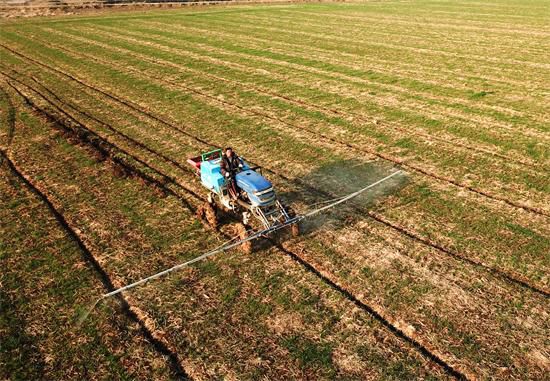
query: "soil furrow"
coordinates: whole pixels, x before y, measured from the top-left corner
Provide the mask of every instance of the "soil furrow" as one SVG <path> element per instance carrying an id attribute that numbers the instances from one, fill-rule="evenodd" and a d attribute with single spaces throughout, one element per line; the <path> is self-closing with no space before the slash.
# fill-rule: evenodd
<path id="1" fill-rule="evenodd" d="M 178 183 L 171 177 L 164 174 L 141 159 L 120 147 L 115 145 L 99 135 L 89 128 L 85 126 L 64 110 L 50 101 L 47 97 L 32 87 L 24 85 L 36 93 L 45 101 L 56 109 L 72 123 L 69 123 L 54 115 L 34 102 L 18 88 L 12 84 L 9 84 L 25 102 L 58 126 L 63 127 L 63 131 L 92 147 L 101 154 L 102 159 L 109 159 L 116 165 L 123 168 L 122 175 L 140 176 L 146 183 L 175 196 L 180 197 L 174 190 L 170 188 L 166 185 L 171 184 L 180 188 L 186 192 L 190 193 L 197 197 L 191 190 Z M 157 174 L 160 178 L 160 180 L 146 173 L 132 164 L 124 160 L 114 153 L 115 151 L 123 154 L 147 169 Z M 181 199 L 189 208 L 193 208 L 187 199 Z M 1 74 L 8 76 L 4 73 Z"/>
<path id="2" fill-rule="evenodd" d="M 216 47 L 215 42 L 223 41 L 224 37 L 234 37 L 233 42 L 231 46 L 237 46 L 243 49 L 248 48 L 254 48 L 287 56 L 289 51 L 293 45 L 283 42 L 276 41 L 277 45 L 268 38 L 270 36 L 260 37 L 253 33 L 244 33 L 239 29 L 237 34 L 224 31 L 219 32 L 215 30 L 196 27 L 184 26 L 177 24 L 170 24 L 171 28 L 180 31 L 190 33 L 198 33 L 211 36 L 217 39 L 213 44 L 207 44 L 211 47 Z M 324 51 L 320 48 L 311 46 L 311 45 L 304 45 L 304 49 L 300 50 L 294 49 L 292 55 L 297 58 L 306 59 L 314 57 L 318 60 L 323 57 L 323 62 L 327 62 L 351 69 L 360 70 L 367 72 L 374 69 L 379 72 L 381 71 L 394 76 L 399 73 L 394 70 L 388 73 L 387 68 L 379 65 L 372 66 L 369 60 L 369 65 L 365 66 L 364 60 L 356 59 L 355 63 L 348 61 L 343 61 L 334 57 L 333 51 Z M 409 88 L 404 88 L 395 84 L 383 83 L 368 81 L 364 78 L 362 78 L 365 83 L 376 84 L 388 90 L 403 93 L 409 92 L 426 97 L 433 97 L 435 94 L 424 92 Z M 172 38 L 163 33 L 166 29 L 166 25 L 159 22 L 150 21 L 145 24 L 150 26 L 145 32 L 152 32 L 164 39 Z M 448 101 L 459 102 L 463 105 L 469 104 L 472 105 L 471 100 L 461 97 L 457 99 L 452 97 L 437 95 L 436 99 L 444 99 Z M 444 87 L 449 86 L 440 82 L 433 82 L 433 78 L 420 78 L 424 83 Z M 409 71 L 397 76 L 404 80 L 410 79 L 411 75 L 416 72 Z M 95 30 L 115 32 L 114 28 L 103 26 L 98 28 L 92 28 Z M 127 30 L 123 35 L 132 35 Z M 204 43 L 194 42 L 195 44 L 204 45 Z M 479 105 L 483 108 L 491 106 Z M 312 39 L 314 35 L 309 34 L 309 35 Z M 269 48 L 264 47 L 269 43 Z M 53 31 L 49 27 L 47 31 Z M 282 63 L 289 58 L 283 59 Z M 456 90 L 453 86 L 450 89 Z M 307 54 L 310 50 L 312 54 Z"/>
<path id="3" fill-rule="evenodd" d="M 380 23 L 380 29 L 375 29 L 375 23 L 370 23 L 375 20 L 369 20 L 369 27 L 366 31 L 364 25 L 346 23 L 346 30 L 352 35 L 358 37 L 359 41 L 364 41 L 363 37 L 368 38 L 373 36 L 382 36 L 383 38 L 398 42 L 403 46 L 415 47 L 426 46 L 426 38 L 433 38 L 432 34 L 416 34 L 412 35 L 403 33 L 395 30 L 388 31 L 384 29 L 387 23 Z M 316 32 L 321 33 L 322 28 L 329 28 L 325 34 L 325 39 L 329 40 L 335 37 L 338 37 L 329 32 L 339 25 L 332 22 L 332 18 L 324 17 L 321 19 L 310 18 L 307 22 L 298 24 L 299 20 L 294 17 L 279 16 L 276 21 L 285 25 L 294 26 L 303 25 L 307 27 L 309 32 Z M 488 48 L 495 49 L 494 40 L 485 36 L 478 40 L 472 39 L 472 35 L 468 33 L 457 38 L 455 34 L 451 36 L 439 37 L 436 42 L 445 42 L 442 48 L 447 48 L 451 44 L 458 44 L 461 46 L 465 38 L 471 37 L 468 46 L 483 52 Z M 242 20 L 250 21 L 247 26 L 252 25 L 270 23 L 270 26 L 279 26 L 274 21 L 255 15 L 243 15 Z M 533 42 L 530 38 L 519 40 L 526 45 L 525 53 L 540 54 L 545 50 Z M 286 32 L 291 28 L 287 28 L 280 30 Z M 470 48 L 469 53 L 474 52 Z M 414 41 L 414 45 L 410 44 Z M 426 33 L 426 30 L 421 31 Z"/>
<path id="4" fill-rule="evenodd" d="M 404 341 L 408 343 L 418 350 L 421 354 L 439 365 L 450 375 L 460 380 L 475 379 L 475 376 L 469 372 L 465 372 L 453 366 L 443 358 L 445 356 L 435 349 L 429 349 L 428 345 L 416 340 L 398 328 L 383 316 L 384 314 L 360 300 L 350 291 L 344 287 L 338 284 L 338 282 L 331 277 L 332 274 L 324 273 L 311 264 L 302 256 L 285 248 L 279 244 L 276 244 L 277 249 L 291 258 L 308 271 L 314 274 L 318 277 L 327 285 L 344 296 L 348 300 L 373 317 L 391 332 Z"/>
<path id="5" fill-rule="evenodd" d="M 76 107 L 68 101 L 64 101 L 50 89 L 46 87 L 35 78 L 31 77 L 34 82 L 41 87 L 59 103 L 66 105 L 76 112 L 77 112 L 89 119 L 106 128 L 113 133 L 122 137 L 127 140 L 133 145 L 163 159 L 164 161 L 181 170 L 188 171 L 188 167 L 161 153 L 140 142 L 126 134 L 106 123 L 80 108 Z M 72 115 L 67 113 L 67 115 L 74 119 Z M 170 180 L 173 181 L 172 177 Z M 108 139 L 102 138 L 106 140 Z"/>
<path id="6" fill-rule="evenodd" d="M 211 29 L 202 29 L 195 27 L 184 27 L 179 24 L 168 24 L 173 28 L 184 30 L 186 29 L 202 30 L 204 34 L 223 36 L 229 36 L 236 37 L 236 41 L 252 41 L 263 42 L 270 41 L 284 47 L 286 46 L 303 47 L 305 52 L 309 51 L 317 53 L 311 56 L 319 57 L 323 54 L 329 53 L 330 60 L 335 63 L 339 63 L 345 66 L 350 65 L 350 61 L 343 61 L 336 59 L 331 55 L 332 51 L 320 48 L 316 46 L 315 47 L 310 44 L 298 42 L 294 44 L 285 43 L 278 40 L 276 41 L 271 40 L 267 37 L 258 37 L 258 34 L 244 28 L 251 26 L 242 26 L 240 23 L 237 31 L 242 33 L 237 34 L 228 32 L 216 33 L 216 31 Z M 288 29 L 284 30 L 277 28 L 273 28 L 262 26 L 261 30 L 273 32 L 277 36 L 288 34 L 294 38 L 290 40 L 297 39 L 295 34 L 303 35 L 304 37 L 312 39 L 316 38 L 315 33 L 309 33 L 302 30 L 289 32 Z M 358 40 L 351 40 L 347 40 L 352 46 L 343 44 L 343 41 L 338 40 L 338 45 L 342 48 L 349 48 L 346 50 L 351 51 L 358 48 L 357 45 Z M 392 70 L 390 74 L 394 75 L 399 73 L 402 78 L 418 72 L 412 71 L 401 72 Z M 361 65 L 360 55 L 342 52 L 343 56 L 353 58 Z M 488 77 L 483 76 L 485 79 L 497 82 L 502 82 L 502 78 Z M 437 84 L 442 84 L 434 81 L 428 78 L 422 78 L 426 83 Z M 225 20 L 219 24 L 226 25 L 237 25 L 229 21 Z M 148 21 L 147 24 L 161 26 L 162 23 L 152 21 Z M 377 70 L 387 71 L 387 68 L 380 66 L 375 66 Z M 325 41 L 334 41 L 329 37 L 331 36 L 324 34 Z M 462 75 L 462 73 L 453 71 L 449 73 L 456 75 Z M 384 64 L 389 62 L 381 60 L 377 62 Z M 405 90 L 398 87 L 392 87 L 397 90 Z M 372 65 L 368 67 L 372 70 Z M 513 84 L 518 84 L 515 80 Z M 362 48 L 368 48 L 368 45 Z M 491 67 L 485 67 L 487 70 Z"/>
<path id="7" fill-rule="evenodd" d="M 283 22 L 287 25 L 305 25 L 308 27 L 313 27 L 312 31 L 321 32 L 321 28 L 331 28 L 326 31 L 327 38 L 333 37 L 334 33 L 329 33 L 342 24 L 334 19 L 336 17 L 329 17 L 325 14 L 320 13 L 316 14 L 310 13 L 307 22 L 304 23 L 302 19 L 293 16 L 304 14 L 298 11 L 288 15 L 284 15 L 279 14 L 276 20 L 264 16 L 256 15 L 243 14 L 241 20 L 249 21 L 250 24 L 268 23 L 275 26 L 277 22 Z M 346 29 L 353 33 L 354 36 L 361 37 L 367 37 L 373 35 L 392 39 L 399 38 L 398 42 L 415 43 L 425 44 L 427 37 L 432 37 L 431 31 L 422 30 L 423 34 L 405 35 L 402 32 L 403 29 L 391 30 L 386 29 L 388 23 L 378 19 L 368 19 L 370 27 L 378 25 L 381 28 L 365 30 L 365 25 L 361 23 L 346 23 Z M 491 39 L 483 35 L 480 39 L 472 41 L 470 45 L 481 50 L 487 49 L 487 47 L 494 47 Z M 539 53 L 544 50 L 528 37 L 519 41 L 526 44 L 526 53 L 534 52 Z M 457 38 L 457 33 L 443 38 L 439 37 L 437 42 L 454 43 L 463 43 L 463 35 L 458 34 L 462 38 Z M 285 30 L 291 29 L 287 27 Z M 316 18 L 314 16 L 321 16 Z"/>
<path id="8" fill-rule="evenodd" d="M 91 252 L 86 246 L 79 236 L 55 206 L 55 202 L 48 198 L 45 192 L 39 189 L 40 188 L 24 175 L 24 174 L 8 156 L 5 152 L 0 151 L 0 156 L 7 165 L 13 174 L 23 182 L 31 192 L 35 194 L 47 207 L 58 223 L 79 248 L 84 258 L 89 264 L 99 275 L 105 288 L 108 292 L 114 290 L 115 287 L 110 277 L 104 270 Z M 178 355 L 169 348 L 169 346 L 152 331 L 143 320 L 138 317 L 139 310 L 129 304 L 126 298 L 117 294 L 117 300 L 121 304 L 123 313 L 131 320 L 139 324 L 143 337 L 163 356 L 167 357 L 174 375 L 178 380 L 189 380 L 190 378 L 181 365 Z"/>
<path id="9" fill-rule="evenodd" d="M 377 221 L 400 232 L 402 234 L 416 241 L 433 248 L 445 254 L 463 261 L 471 265 L 481 269 L 501 279 L 527 289 L 543 296 L 546 298 L 550 298 L 550 290 L 532 284 L 526 279 L 517 273 L 513 274 L 508 273 L 506 270 L 499 268 L 495 268 L 483 262 L 468 257 L 458 252 L 454 251 L 421 236 L 403 226 L 388 220 L 383 215 L 369 210 L 364 212 L 367 212 L 368 216 Z"/>
<path id="10" fill-rule="evenodd" d="M 515 64 L 535 65 L 538 68 L 541 64 L 543 68 L 547 66 L 547 65 L 535 62 L 516 60 L 511 60 L 508 59 L 501 61 Z M 410 25 L 414 25 L 418 26 L 420 22 L 414 22 L 402 20 L 396 20 L 395 18 L 391 18 L 391 23 L 405 24 Z M 354 20 L 358 19 L 362 20 L 369 19 L 364 17 L 338 15 L 341 19 Z M 326 17 L 335 18 L 335 16 L 321 13 L 316 13 L 314 14 L 306 12 L 302 12 L 298 11 L 297 13 L 314 16 L 322 15 Z M 469 58 L 482 60 L 486 57 L 476 55 L 467 54 L 462 56 Z M 432 50 L 433 54 L 451 54 L 450 52 L 437 50 Z M 430 23 L 431 26 L 437 25 L 447 27 L 454 26 L 451 24 L 444 24 Z M 501 62 L 496 58 L 492 58 L 489 62 Z M 481 28 L 469 27 L 465 28 L 472 29 L 477 31 Z M 515 30 L 511 30 L 508 32 L 519 33 L 522 31 Z M 483 28 L 482 30 L 494 32 L 494 29 L 487 29 Z M 543 33 L 542 36 L 547 36 L 547 33 Z M 533 31 L 526 32 L 531 35 Z M 456 54 L 457 57 L 461 57 L 462 55 Z M 422 23 L 423 24 L 427 21 L 423 20 Z M 377 20 L 381 20 L 378 17 Z"/>
<path id="11" fill-rule="evenodd" d="M 0 44 L 1 47 L 3 47 L 21 58 L 26 59 L 37 65 L 57 73 L 67 78 L 108 98 L 129 108 L 147 116 L 148 117 L 160 123 L 168 125 L 172 128 L 185 135 L 196 138 L 184 130 L 179 127 L 174 123 L 170 123 L 155 115 L 147 111 L 139 109 L 140 106 L 134 103 L 133 102 L 111 94 L 95 86 L 89 84 L 71 75 L 60 70 L 40 62 L 13 50 L 4 45 Z M 209 144 L 205 141 L 198 140 L 202 143 L 207 145 Z"/>
<path id="12" fill-rule="evenodd" d="M 5 100 L 7 104 L 7 114 L 5 118 L 7 132 L 6 130 L 6 141 L 3 145 L 5 150 L 10 146 L 14 136 L 15 131 L 16 115 L 16 110 L 11 100 L 10 96 L 3 87 L 0 87 L 0 94 Z"/>
<path id="13" fill-rule="evenodd" d="M 299 65 L 293 64 L 285 61 L 275 60 L 254 56 L 239 53 L 239 55 L 249 59 L 259 60 L 263 62 L 267 62 L 271 64 L 284 66 L 285 67 L 291 67 L 297 70 L 307 70 L 305 69 L 299 69 L 305 67 Z M 146 42 L 133 38 L 125 37 L 121 37 L 120 32 L 115 35 L 109 33 L 109 37 L 118 39 L 127 40 L 137 44 L 143 44 L 165 50 L 168 49 L 166 46 L 156 43 Z M 510 134 L 517 134 L 517 129 L 513 128 L 507 124 L 500 123 L 499 126 L 500 128 L 508 130 L 508 134 L 510 139 L 512 139 L 514 135 Z M 335 73 L 328 71 L 323 71 L 321 72 L 317 69 L 307 67 L 310 69 L 310 74 L 321 75 L 335 75 Z M 356 83 L 362 83 L 365 81 L 361 78 L 338 75 L 336 76 Z M 52 33 L 55 33 L 67 36 L 68 35 L 75 39 L 83 39 L 81 37 L 51 29 L 47 29 Z M 536 138 L 540 138 L 545 136 L 540 134 L 533 133 L 535 132 L 523 131 L 523 133 Z M 143 34 L 139 33 L 133 33 L 128 32 L 124 33 L 127 35 L 129 34 L 138 38 L 144 36 Z M 214 59 L 208 58 L 220 64 L 227 65 L 227 61 L 221 61 L 218 59 Z M 369 100 L 377 104 L 376 97 L 372 97 L 362 94 L 362 95 L 366 96 Z M 197 55 L 186 50 L 183 56 L 191 54 L 195 60 Z M 479 120 L 480 126 L 484 126 L 486 124 L 486 120 Z M 231 67 L 238 67 L 239 65 L 231 62 Z M 98 34 L 98 29 L 93 29 L 94 33 Z M 208 49 L 209 48 L 204 48 L 203 44 L 198 44 L 204 49 Z M 323 92 L 327 89 L 322 88 Z M 356 99 L 354 96 L 350 99 Z M 182 49 L 174 49 L 179 51 Z M 202 59 L 206 58 L 202 55 Z M 290 79 L 285 79 L 283 80 L 287 81 Z M 312 73 L 311 70 L 315 70 Z M 271 72 L 270 75 L 274 75 Z M 459 120 L 463 120 L 461 119 L 459 116 Z M 221 49 L 216 49 L 219 51 Z M 106 28 L 110 30 L 112 29 Z M 89 41 L 89 39 L 85 39 Z M 211 48 L 211 46 L 207 46 Z"/>

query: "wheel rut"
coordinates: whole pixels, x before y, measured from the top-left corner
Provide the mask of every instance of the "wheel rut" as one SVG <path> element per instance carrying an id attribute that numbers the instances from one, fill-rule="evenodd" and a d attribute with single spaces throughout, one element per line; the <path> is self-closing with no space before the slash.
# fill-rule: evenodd
<path id="1" fill-rule="evenodd" d="M 55 204 L 40 187 L 32 182 L 7 155 L 4 151 L 0 151 L 0 157 L 2 161 L 17 178 L 34 194 L 43 202 L 59 224 L 71 239 L 78 247 L 87 262 L 99 276 L 104 287 L 108 291 L 113 291 L 115 287 L 111 279 L 76 232 L 68 222 Z M 117 299 L 122 307 L 122 313 L 139 325 L 141 334 L 154 348 L 159 353 L 167 357 L 170 368 L 175 378 L 179 380 L 189 380 L 191 379 L 181 365 L 178 355 L 168 347 L 166 343 L 159 339 L 156 335 L 138 315 L 136 311 L 123 296 L 117 294 Z"/>

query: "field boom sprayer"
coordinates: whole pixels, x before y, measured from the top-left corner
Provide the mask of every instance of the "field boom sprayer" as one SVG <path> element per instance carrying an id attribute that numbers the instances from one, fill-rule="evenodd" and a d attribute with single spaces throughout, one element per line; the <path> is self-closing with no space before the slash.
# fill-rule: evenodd
<path id="1" fill-rule="evenodd" d="M 269 232 L 289 225 L 293 236 L 299 235 L 299 228 L 293 212 L 290 208 L 284 206 L 278 198 L 271 182 L 262 175 L 260 167 L 250 167 L 246 161 L 242 159 L 242 167 L 234 176 L 233 180 L 239 193 L 235 195 L 231 190 L 228 179 L 222 175 L 221 167 L 222 155 L 222 150 L 217 149 L 186 160 L 193 167 L 200 178 L 201 183 L 208 191 L 208 201 L 197 211 L 198 217 L 213 227 L 218 226 L 218 214 L 220 210 L 236 215 L 241 223 L 238 228 L 240 232 L 241 239 L 246 237 L 252 229 Z M 243 247 L 246 252 L 252 248 Z"/>

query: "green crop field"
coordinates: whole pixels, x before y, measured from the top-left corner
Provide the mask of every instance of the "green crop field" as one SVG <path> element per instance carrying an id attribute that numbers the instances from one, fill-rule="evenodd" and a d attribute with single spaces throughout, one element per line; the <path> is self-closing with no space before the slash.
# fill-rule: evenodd
<path id="1" fill-rule="evenodd" d="M 487 379 L 544 380 L 550 372 L 550 6 L 545 0 L 424 0 L 181 7 L 168 10 L 112 11 L 0 21 L 0 379 L 214 379 L 243 380 Z M 100 304 L 80 325 L 76 322 L 99 295 L 200 255 L 238 233 L 230 218 L 213 230 L 194 216 L 208 195 L 186 160 L 208 150 L 229 145 L 264 172 L 283 201 L 301 214 L 328 200 L 345 195 L 400 169 L 404 172 L 352 201 L 303 222 L 299 238 L 285 233 L 256 243 L 252 255 L 234 249 Z"/>

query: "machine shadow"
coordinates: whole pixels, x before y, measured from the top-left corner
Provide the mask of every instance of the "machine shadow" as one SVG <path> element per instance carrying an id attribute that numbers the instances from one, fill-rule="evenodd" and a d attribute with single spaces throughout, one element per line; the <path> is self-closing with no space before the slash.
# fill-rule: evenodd
<path id="1" fill-rule="evenodd" d="M 341 160 L 320 167 L 303 177 L 292 180 L 293 191 L 280 194 L 280 198 L 290 205 L 300 206 L 298 213 L 304 214 L 310 211 L 330 204 L 329 200 L 350 194 L 375 182 L 397 171 L 400 168 L 377 161 L 369 162 L 359 162 L 351 160 Z M 323 227 L 335 230 L 354 225 L 359 220 L 363 219 L 365 211 L 380 202 L 386 197 L 396 193 L 408 184 L 409 180 L 405 172 L 403 172 L 349 200 L 315 216 L 301 221 L 300 228 L 302 235 L 310 235 Z"/>

